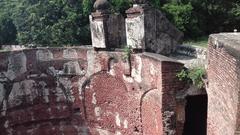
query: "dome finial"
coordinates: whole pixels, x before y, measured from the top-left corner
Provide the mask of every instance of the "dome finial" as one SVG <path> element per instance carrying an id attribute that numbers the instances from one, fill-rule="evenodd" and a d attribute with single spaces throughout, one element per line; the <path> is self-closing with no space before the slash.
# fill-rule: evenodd
<path id="1" fill-rule="evenodd" d="M 94 4 L 94 9 L 97 11 L 104 11 L 109 9 L 110 7 L 110 2 L 109 4 L 108 0 L 96 0 Z"/>

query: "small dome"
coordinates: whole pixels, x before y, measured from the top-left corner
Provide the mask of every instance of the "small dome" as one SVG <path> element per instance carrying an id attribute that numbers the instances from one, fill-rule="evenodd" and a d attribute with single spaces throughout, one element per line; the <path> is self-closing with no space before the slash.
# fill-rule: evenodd
<path id="1" fill-rule="evenodd" d="M 150 1 L 147 0 L 132 0 L 134 4 L 146 4 Z"/>
<path id="2" fill-rule="evenodd" d="M 110 8 L 110 3 L 106 0 L 96 0 L 94 4 L 94 9 L 97 10 L 106 10 Z"/>

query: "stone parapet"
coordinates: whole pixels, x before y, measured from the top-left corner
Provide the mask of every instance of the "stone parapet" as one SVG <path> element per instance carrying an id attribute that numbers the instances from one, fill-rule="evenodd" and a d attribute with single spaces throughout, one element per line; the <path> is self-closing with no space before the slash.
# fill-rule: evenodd
<path id="1" fill-rule="evenodd" d="M 105 49 L 118 48 L 123 48 L 126 44 L 125 20 L 124 19 L 122 15 L 118 14 L 110 14 L 107 12 L 95 12 L 90 15 L 90 23 L 92 42 L 92 46 L 95 48 Z"/>
<path id="2" fill-rule="evenodd" d="M 126 25 L 127 45 L 130 46 L 135 49 L 140 49 L 151 52 L 167 55 L 175 51 L 177 46 L 177 45 L 181 44 L 183 36 L 183 33 L 179 31 L 176 27 L 172 25 L 164 15 L 162 12 L 147 5 L 142 6 L 140 5 L 136 5 L 126 11 L 127 15 L 126 21 Z"/>

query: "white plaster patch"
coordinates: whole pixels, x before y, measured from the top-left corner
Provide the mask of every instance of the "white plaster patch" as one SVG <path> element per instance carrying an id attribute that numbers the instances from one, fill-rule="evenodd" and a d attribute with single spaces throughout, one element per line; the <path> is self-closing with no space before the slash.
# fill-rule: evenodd
<path id="1" fill-rule="evenodd" d="M 57 87 L 56 90 L 56 94 L 55 92 L 56 98 L 56 102 L 64 101 L 66 98 L 63 93 L 63 90 L 61 88 Z"/>
<path id="2" fill-rule="evenodd" d="M 36 56 L 38 61 L 48 61 L 53 59 L 53 55 L 51 51 L 46 49 L 44 50 L 39 50 L 36 52 Z"/>
<path id="3" fill-rule="evenodd" d="M 65 110 L 67 109 L 67 106 L 64 106 L 62 107 L 64 111 Z"/>
<path id="4" fill-rule="evenodd" d="M 66 74 L 73 74 L 84 75 L 85 73 L 85 71 L 80 69 L 80 66 L 78 62 L 76 61 L 70 61 L 72 62 L 68 62 L 63 65 L 64 69 L 63 72 Z"/>
<path id="5" fill-rule="evenodd" d="M 33 121 L 35 120 L 33 112 L 30 112 L 32 122 Z"/>
<path id="6" fill-rule="evenodd" d="M 116 121 L 116 125 L 120 127 L 121 125 L 121 121 L 119 113 L 116 113 L 115 119 Z"/>
<path id="7" fill-rule="evenodd" d="M 49 100 L 48 95 L 44 95 L 46 96 L 43 96 L 45 103 L 49 103 Z M 48 89 L 44 89 L 45 92 L 49 92 Z"/>
<path id="8" fill-rule="evenodd" d="M 126 120 L 124 120 L 124 124 L 123 122 L 124 126 L 124 128 L 128 128 L 128 121 Z"/>
<path id="9" fill-rule="evenodd" d="M 120 131 L 118 131 L 114 134 L 117 135 L 122 135 Z"/>
<path id="10" fill-rule="evenodd" d="M 134 82 L 133 78 L 125 75 L 123 75 L 123 79 L 127 82 L 132 83 Z"/>
<path id="11" fill-rule="evenodd" d="M 116 74 L 114 69 L 112 67 L 109 72 L 110 75 L 115 76 Z"/>
<path id="12" fill-rule="evenodd" d="M 18 95 L 24 95 L 23 91 L 20 89 L 20 83 L 14 83 L 12 89 L 11 93 L 10 94 L 8 100 L 11 107 L 11 103 L 12 104 L 18 105 L 22 103 L 22 101 L 16 98 Z"/>
<path id="13" fill-rule="evenodd" d="M 84 78 L 79 78 L 78 84 L 79 98 L 81 100 L 83 100 L 83 88 L 82 88 L 85 81 L 86 81 L 86 77 L 82 77 Z"/>
<path id="14" fill-rule="evenodd" d="M 103 21 L 99 20 L 93 20 L 92 16 L 89 16 L 90 20 L 91 35 L 92 39 L 92 46 L 98 48 L 106 48 L 106 43 L 105 34 Z"/>
<path id="15" fill-rule="evenodd" d="M 58 108 L 56 109 L 61 110 L 61 107 L 59 106 L 56 107 Z"/>
<path id="16" fill-rule="evenodd" d="M 98 72 L 101 71 L 101 65 L 99 64 L 95 55 L 95 52 L 93 50 L 89 50 L 87 53 L 87 60 L 88 64 L 86 76 L 89 77 L 93 74 Z"/>
<path id="17" fill-rule="evenodd" d="M 8 70 L 6 74 L 5 74 L 7 77 L 8 78 L 11 80 L 15 79 L 16 77 L 17 76 L 26 72 L 27 70 L 26 66 L 27 60 L 27 59 L 24 53 L 22 52 L 20 53 L 10 55 L 10 57 L 8 59 L 9 63 L 8 66 Z"/>
<path id="18" fill-rule="evenodd" d="M 50 113 L 51 112 L 51 108 L 49 108 L 46 110 Z"/>
<path id="19" fill-rule="evenodd" d="M 89 135 L 89 134 L 88 131 L 89 133 L 88 127 L 84 126 L 78 126 L 74 125 L 74 128 L 78 131 L 78 135 Z"/>
<path id="20" fill-rule="evenodd" d="M 137 63 L 136 68 L 133 68 L 132 71 L 132 76 L 134 79 L 135 80 L 139 83 L 142 81 L 142 75 L 141 77 L 142 69 L 142 60 L 140 56 L 136 56 L 136 65 Z"/>
<path id="21" fill-rule="evenodd" d="M 35 129 L 28 129 L 27 132 L 29 134 L 33 134 L 34 130 Z"/>
<path id="22" fill-rule="evenodd" d="M 69 59 L 79 58 L 78 57 L 78 55 L 75 49 L 69 48 L 63 51 L 63 57 Z"/>
<path id="23" fill-rule="evenodd" d="M 64 88 L 64 92 L 63 93 L 67 100 L 71 101 L 69 102 L 74 102 L 75 101 L 75 97 L 73 96 L 72 85 L 73 87 L 71 80 L 67 78 L 59 78 L 59 83 L 60 83 L 61 83 Z M 61 85 L 59 84 L 57 84 L 59 85 Z"/>
<path id="24" fill-rule="evenodd" d="M 95 107 L 94 112 L 95 112 L 95 116 L 98 117 L 100 117 L 101 113 L 101 108 L 99 107 Z"/>
<path id="25" fill-rule="evenodd" d="M 46 103 L 49 103 L 49 96 L 48 98 L 49 94 L 50 96 L 49 91 L 46 87 L 47 86 L 46 82 L 42 81 L 41 82 L 40 80 L 39 85 L 41 85 L 43 94 L 42 93 L 43 97 L 43 98 Z"/>
<path id="26" fill-rule="evenodd" d="M 11 128 L 9 129 L 8 127 L 7 131 L 8 135 L 13 135 L 13 129 Z"/>
<path id="27" fill-rule="evenodd" d="M 156 70 L 154 65 L 151 63 L 150 66 L 150 74 L 152 75 L 156 75 L 157 74 L 157 70 Z"/>
<path id="28" fill-rule="evenodd" d="M 9 126 L 9 121 L 7 121 L 9 120 L 5 121 L 4 126 L 6 128 L 10 127 Z"/>
<path id="29" fill-rule="evenodd" d="M 127 18 L 126 21 L 126 33 L 127 41 L 127 45 L 130 46 L 135 49 L 135 48 L 140 49 L 144 47 L 145 42 L 144 38 L 145 34 L 144 25 L 144 15 L 140 15 L 140 16 L 132 18 Z"/>
<path id="30" fill-rule="evenodd" d="M 96 97 L 96 93 L 93 93 L 92 98 L 92 103 L 96 105 L 97 102 Z"/>
<path id="31" fill-rule="evenodd" d="M 38 90 L 35 88 L 34 87 L 36 84 L 34 80 L 26 80 L 24 81 L 23 81 L 19 83 L 15 83 L 14 82 L 13 87 L 8 99 L 8 102 L 11 107 L 16 106 L 21 104 L 23 100 L 21 99 L 24 97 L 28 103 L 32 103 L 35 98 L 39 96 Z"/>
<path id="32" fill-rule="evenodd" d="M 110 132 L 109 131 L 98 128 L 95 129 L 98 131 L 99 135 L 110 135 Z"/>
<path id="33" fill-rule="evenodd" d="M 175 130 L 171 128 L 170 123 L 171 125 L 171 118 L 174 114 L 174 112 L 172 111 L 165 111 L 163 114 L 163 122 L 165 126 L 164 127 L 164 131 L 169 135 L 175 135 L 176 131 Z"/>
<path id="34" fill-rule="evenodd" d="M 43 73 L 39 76 L 42 77 L 47 77 L 47 75 Z"/>
<path id="35" fill-rule="evenodd" d="M 54 67 L 49 67 L 47 71 L 48 74 L 52 76 L 57 76 L 58 72 L 57 69 L 56 71 Z"/>

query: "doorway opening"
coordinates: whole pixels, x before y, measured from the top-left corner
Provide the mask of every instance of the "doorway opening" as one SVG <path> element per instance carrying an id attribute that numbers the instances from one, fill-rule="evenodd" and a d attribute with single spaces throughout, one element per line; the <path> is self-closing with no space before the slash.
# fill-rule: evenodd
<path id="1" fill-rule="evenodd" d="M 185 122 L 184 126 L 183 135 L 206 135 L 207 121 L 207 106 L 208 100 L 207 95 L 198 95 L 196 96 L 188 96 L 186 99 L 187 101 L 185 109 Z"/>

